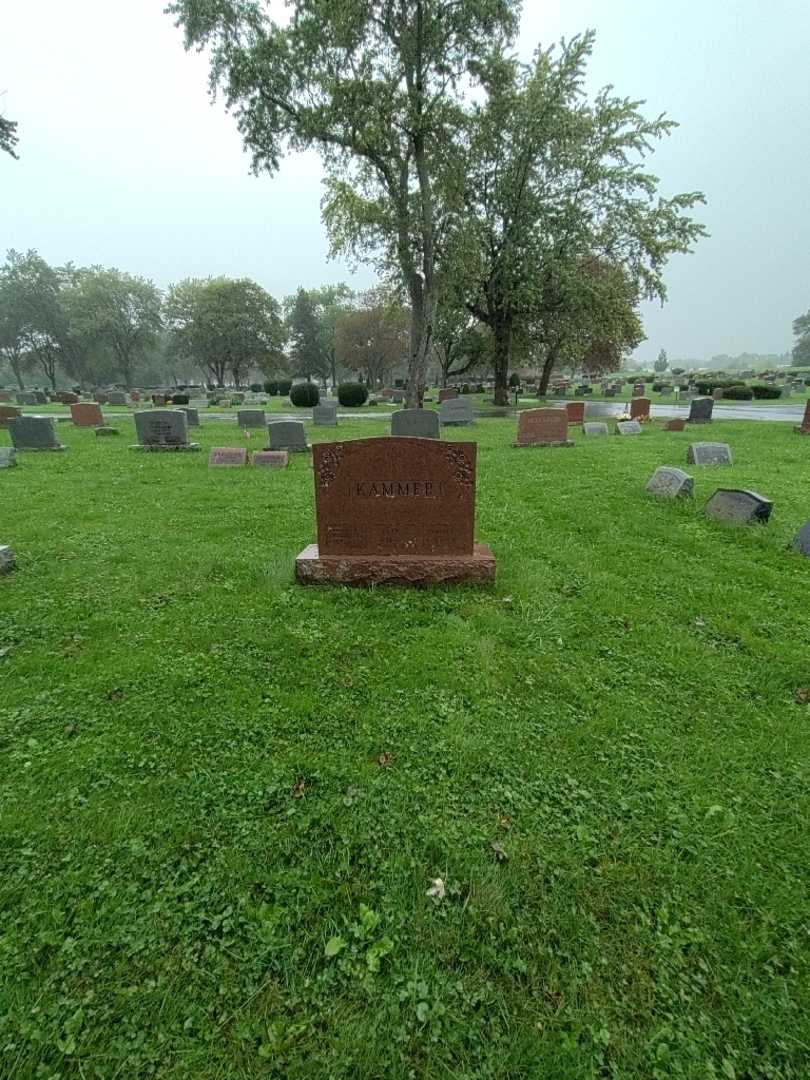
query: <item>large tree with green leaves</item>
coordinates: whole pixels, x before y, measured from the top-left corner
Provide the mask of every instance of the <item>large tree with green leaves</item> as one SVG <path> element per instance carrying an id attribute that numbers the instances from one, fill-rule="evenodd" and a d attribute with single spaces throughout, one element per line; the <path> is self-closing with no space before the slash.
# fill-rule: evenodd
<path id="1" fill-rule="evenodd" d="M 792 351 L 792 366 L 810 366 L 810 309 L 808 311 L 794 320 L 793 325 L 793 331 L 796 341 Z"/>
<path id="2" fill-rule="evenodd" d="M 442 212 L 457 176 L 454 149 L 463 120 L 463 91 L 494 44 L 508 40 L 516 28 L 518 0 L 290 0 L 290 19 L 283 25 L 272 20 L 270 0 L 176 0 L 168 7 L 185 29 L 186 45 L 210 48 L 212 88 L 222 87 L 257 169 L 275 170 L 285 150 L 319 149 L 330 177 L 324 213 L 334 249 L 377 258 L 397 271 L 412 312 L 407 403 L 417 406 L 433 341 L 438 298 L 437 261 L 443 223 Z"/>
<path id="3" fill-rule="evenodd" d="M 268 375 L 275 375 L 285 369 L 284 347 L 285 333 L 278 302 L 258 284 L 248 279 L 219 278 L 186 279 L 170 287 L 165 302 L 164 313 L 169 333 L 169 350 L 173 357 L 198 367 L 218 386 L 224 386 L 229 375 L 234 385 L 240 385 L 251 369 L 257 367 Z"/>
<path id="4" fill-rule="evenodd" d="M 408 348 L 408 313 L 401 305 L 390 301 L 381 290 L 370 290 L 361 299 L 360 307 L 337 320 L 335 345 L 338 361 L 346 367 L 358 373 L 373 387 L 381 385 L 398 365 L 404 366 Z"/>
<path id="5" fill-rule="evenodd" d="M 318 379 L 325 379 L 330 371 L 329 357 L 327 352 L 316 300 L 308 290 L 300 287 L 294 296 L 289 298 L 287 320 L 289 353 L 292 374 L 304 376 L 309 382 L 314 377 Z"/>
<path id="6" fill-rule="evenodd" d="M 644 169 L 645 154 L 675 125 L 664 117 L 648 120 L 639 111 L 641 102 L 615 97 L 608 87 L 589 102 L 583 92 L 584 70 L 594 42 L 590 32 L 554 50 L 539 51 L 529 67 L 502 53 L 490 59 L 481 73 L 487 97 L 472 109 L 464 188 L 465 213 L 455 215 L 448 251 L 453 273 L 465 279 L 468 308 L 493 331 L 496 401 L 507 402 L 507 379 L 516 345 L 527 343 L 542 359 L 544 391 L 555 363 L 570 356 L 572 345 L 581 346 L 581 316 L 588 314 L 591 342 L 614 339 L 618 322 L 628 322 L 627 301 L 666 296 L 662 272 L 670 254 L 687 251 L 704 230 L 687 213 L 703 196 L 694 192 L 659 199 L 657 178 Z M 617 273 L 594 276 L 594 267 L 614 267 Z"/>
<path id="7" fill-rule="evenodd" d="M 107 269 L 98 266 L 73 272 L 68 303 L 71 329 L 87 348 L 106 353 L 111 358 L 115 370 L 126 387 L 132 386 L 137 368 L 141 361 L 155 349 L 162 326 L 161 295 L 156 286 L 149 280 L 114 269 Z"/>

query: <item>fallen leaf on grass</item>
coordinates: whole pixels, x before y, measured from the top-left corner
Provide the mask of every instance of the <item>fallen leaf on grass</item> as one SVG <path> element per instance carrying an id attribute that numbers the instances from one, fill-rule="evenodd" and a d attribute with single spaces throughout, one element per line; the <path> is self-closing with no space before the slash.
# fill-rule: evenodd
<path id="1" fill-rule="evenodd" d="M 71 737 L 76 734 L 77 729 L 77 725 L 72 722 L 65 725 L 64 732 L 65 736 Z"/>
<path id="2" fill-rule="evenodd" d="M 807 704 L 810 699 L 810 688 L 804 687 L 799 687 L 795 692 L 795 700 L 797 704 Z"/>
<path id="3" fill-rule="evenodd" d="M 296 781 L 291 791 L 291 798 L 299 798 L 303 797 L 305 790 L 305 780 L 303 777 L 299 777 Z"/>
<path id="4" fill-rule="evenodd" d="M 504 863 L 508 861 L 508 856 L 502 845 L 496 841 L 490 841 L 490 848 L 494 855 L 497 862 Z"/>
<path id="5" fill-rule="evenodd" d="M 393 761 L 393 754 L 389 752 L 383 752 L 377 757 L 377 762 L 380 767 L 387 767 L 391 765 Z"/>
<path id="6" fill-rule="evenodd" d="M 431 879 L 431 887 L 427 890 L 426 895 L 437 901 L 444 899 L 445 895 L 445 886 L 444 881 L 441 878 Z"/>

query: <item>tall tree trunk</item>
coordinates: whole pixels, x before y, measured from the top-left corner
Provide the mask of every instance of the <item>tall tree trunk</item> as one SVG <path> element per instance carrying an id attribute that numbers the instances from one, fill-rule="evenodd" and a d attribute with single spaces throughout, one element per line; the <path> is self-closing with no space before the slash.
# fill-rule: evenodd
<path id="1" fill-rule="evenodd" d="M 557 346 L 550 346 L 543 364 L 541 378 L 538 387 L 538 397 L 545 397 L 547 392 L 549 381 L 558 357 L 559 350 Z"/>
<path id="2" fill-rule="evenodd" d="M 496 405 L 505 406 L 509 405 L 508 381 L 509 369 L 512 357 L 512 329 L 511 320 L 499 319 L 492 323 L 494 342 L 494 356 L 493 361 L 495 386 L 494 391 L 494 401 Z"/>

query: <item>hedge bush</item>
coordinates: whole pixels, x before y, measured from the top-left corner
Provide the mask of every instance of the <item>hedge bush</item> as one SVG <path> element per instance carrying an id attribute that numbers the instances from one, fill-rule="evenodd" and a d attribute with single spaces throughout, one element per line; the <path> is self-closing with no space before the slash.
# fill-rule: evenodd
<path id="1" fill-rule="evenodd" d="M 368 399 L 368 389 L 360 383 L 356 382 L 345 382 L 338 385 L 337 393 L 339 404 L 345 407 L 356 407 L 364 405 Z"/>
<path id="2" fill-rule="evenodd" d="M 264 391 L 270 396 L 278 396 L 279 393 L 278 382 L 274 380 L 264 381 Z"/>
<path id="3" fill-rule="evenodd" d="M 175 394 L 170 399 L 172 404 L 177 405 L 188 405 L 190 399 L 188 394 Z"/>
<path id="4" fill-rule="evenodd" d="M 701 378 L 696 380 L 696 385 L 699 393 L 703 395 L 711 395 L 715 389 L 725 389 L 731 387 L 740 385 L 738 381 L 725 378 L 713 377 L 708 378 Z"/>
<path id="5" fill-rule="evenodd" d="M 781 388 L 768 384 L 753 384 L 750 388 L 755 399 L 760 400 L 771 400 L 781 397 Z"/>
<path id="6" fill-rule="evenodd" d="M 251 383 L 249 388 L 252 393 L 256 394 L 261 393 L 263 388 L 263 384 L 259 383 Z"/>
<path id="7" fill-rule="evenodd" d="M 282 379 L 277 382 L 278 395 L 283 396 L 289 395 L 292 385 L 292 380 L 288 379 Z"/>
<path id="8" fill-rule="evenodd" d="M 320 391 L 315 383 L 308 382 L 304 382 L 293 385 L 289 391 L 289 397 L 292 404 L 297 407 L 313 407 L 318 405 L 320 398 Z"/>
<path id="9" fill-rule="evenodd" d="M 723 398 L 730 400 L 751 400 L 754 396 L 752 388 L 746 385 L 738 384 L 724 389 Z"/>

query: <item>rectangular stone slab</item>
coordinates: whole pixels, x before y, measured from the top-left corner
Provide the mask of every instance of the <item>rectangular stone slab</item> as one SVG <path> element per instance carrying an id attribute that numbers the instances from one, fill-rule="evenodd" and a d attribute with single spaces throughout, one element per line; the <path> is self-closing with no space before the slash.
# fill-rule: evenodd
<path id="1" fill-rule="evenodd" d="M 12 447 L 0 447 L 0 469 L 4 469 L 16 466 L 16 450 Z"/>
<path id="2" fill-rule="evenodd" d="M 13 446 L 19 451 L 55 451 L 64 450 L 63 446 L 59 443 L 53 418 L 37 416 L 21 416 L 8 422 L 8 426 Z"/>
<path id="3" fill-rule="evenodd" d="M 440 426 L 439 415 L 436 411 L 421 409 L 402 409 L 391 413 L 391 435 L 398 437 L 408 437 L 440 439 Z"/>
<path id="4" fill-rule="evenodd" d="M 725 443 L 697 442 L 690 445 L 687 454 L 687 463 L 701 465 L 732 465 L 733 461 L 730 447 Z"/>
<path id="5" fill-rule="evenodd" d="M 690 497 L 693 493 L 694 479 L 682 470 L 672 467 L 661 466 L 656 469 L 646 486 L 646 491 L 651 494 L 672 498 L 681 497 Z"/>
<path id="6" fill-rule="evenodd" d="M 243 467 L 247 465 L 247 450 L 244 448 L 215 447 L 210 450 L 208 464 L 212 467 Z"/>
<path id="7" fill-rule="evenodd" d="M 739 524 L 765 523 L 769 520 L 773 507 L 773 502 L 755 492 L 744 489 L 717 489 L 705 505 L 705 513 L 713 518 Z"/>
<path id="8" fill-rule="evenodd" d="M 337 405 L 333 403 L 320 403 L 313 407 L 312 419 L 315 426 L 337 426 Z"/>
<path id="9" fill-rule="evenodd" d="M 267 423 L 268 441 L 268 450 L 286 450 L 290 452 L 306 452 L 309 448 L 306 439 L 305 427 L 302 421 L 292 420 L 288 421 L 280 420 Z"/>
<path id="10" fill-rule="evenodd" d="M 257 451 L 252 456 L 252 463 L 255 467 L 274 469 L 280 469 L 287 468 L 289 463 L 289 455 L 287 451 Z"/>
<path id="11" fill-rule="evenodd" d="M 320 557 L 370 555 L 404 556 L 473 555 L 477 448 L 475 443 L 447 443 L 437 440 L 400 437 L 395 439 L 376 438 L 313 446 L 318 545 Z"/>
<path id="12" fill-rule="evenodd" d="M 682 431 L 685 429 L 686 421 L 682 418 L 676 418 L 668 421 L 664 426 L 664 431 Z"/>
<path id="13" fill-rule="evenodd" d="M 616 425 L 616 434 L 623 436 L 628 436 L 639 435 L 643 433 L 642 427 L 639 421 L 635 420 L 619 422 Z"/>
<path id="14" fill-rule="evenodd" d="M 185 413 L 179 410 L 154 409 L 135 412 L 134 417 L 139 444 L 146 447 L 160 447 L 175 448 L 188 446 L 188 421 Z"/>
<path id="15" fill-rule="evenodd" d="M 22 415 L 20 410 L 17 406 L 4 405 L 0 405 L 0 428 L 6 428 L 10 420 L 14 419 Z"/>
<path id="16" fill-rule="evenodd" d="M 264 428 L 266 422 L 266 416 L 264 410 L 250 409 L 241 409 L 237 411 L 237 423 L 240 428 L 254 428 L 259 429 Z"/>
<path id="17" fill-rule="evenodd" d="M 688 423 L 706 423 L 712 420 L 714 401 L 711 397 L 694 397 L 690 403 L 690 410 L 688 418 Z"/>
<path id="18" fill-rule="evenodd" d="M 358 586 L 397 584 L 413 586 L 425 586 L 447 584 L 486 584 L 495 581 L 496 561 L 488 545 L 476 544 L 471 555 L 406 556 L 400 555 L 320 556 L 318 545 L 313 544 L 304 549 L 296 559 L 295 570 L 297 582 L 308 585 L 331 584 Z"/>
<path id="19" fill-rule="evenodd" d="M 567 418 L 569 424 L 581 424 L 584 422 L 585 408 L 585 402 L 576 401 L 566 403 Z"/>
<path id="20" fill-rule="evenodd" d="M 81 402 L 70 405 L 71 418 L 74 425 L 78 427 L 87 428 L 102 426 L 104 423 L 104 417 L 100 406 L 94 402 Z"/>
<path id="21" fill-rule="evenodd" d="M 599 437 L 608 435 L 608 425 L 603 422 L 587 422 L 582 425 L 583 433 L 588 436 L 595 436 Z"/>
<path id="22" fill-rule="evenodd" d="M 575 445 L 568 438 L 569 417 L 566 409 L 538 408 L 519 412 L 516 447 L 534 446 L 555 447 L 569 447 Z"/>
<path id="23" fill-rule="evenodd" d="M 466 426 L 474 423 L 474 416 L 472 404 L 468 398 L 462 397 L 455 397 L 442 402 L 439 409 L 439 415 L 440 423 L 445 426 Z"/>
<path id="24" fill-rule="evenodd" d="M 649 398 L 643 397 L 634 397 L 630 403 L 630 420 L 650 420 L 651 402 Z"/>

